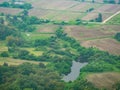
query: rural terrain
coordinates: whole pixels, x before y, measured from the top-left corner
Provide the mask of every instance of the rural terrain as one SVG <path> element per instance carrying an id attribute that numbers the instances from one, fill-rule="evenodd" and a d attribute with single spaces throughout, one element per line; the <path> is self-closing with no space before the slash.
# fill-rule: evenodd
<path id="1" fill-rule="evenodd" d="M 120 0 L 58 0 L 0 0 L 0 90 L 120 90 L 120 29 Z M 63 77 L 71 72 L 72 62 L 74 61 L 82 63 L 87 63 L 83 68 L 79 70 L 79 76 L 73 81 L 66 82 Z"/>

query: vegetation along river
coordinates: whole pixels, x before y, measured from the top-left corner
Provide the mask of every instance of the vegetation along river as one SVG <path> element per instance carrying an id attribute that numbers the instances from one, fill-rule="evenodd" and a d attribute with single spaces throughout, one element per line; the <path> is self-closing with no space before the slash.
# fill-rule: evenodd
<path id="1" fill-rule="evenodd" d="M 82 63 L 74 61 L 72 63 L 71 72 L 67 75 L 64 76 L 63 79 L 65 82 L 73 81 L 76 80 L 80 73 L 80 69 L 88 64 L 86 63 Z"/>

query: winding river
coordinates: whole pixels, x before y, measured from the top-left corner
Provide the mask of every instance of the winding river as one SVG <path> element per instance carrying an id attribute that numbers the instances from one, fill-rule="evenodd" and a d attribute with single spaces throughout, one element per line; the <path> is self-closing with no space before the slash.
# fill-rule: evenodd
<path id="1" fill-rule="evenodd" d="M 71 72 L 67 75 L 64 76 L 62 80 L 64 80 L 66 82 L 72 81 L 76 80 L 80 73 L 80 69 L 88 64 L 89 63 L 82 63 L 74 61 L 72 63 Z"/>

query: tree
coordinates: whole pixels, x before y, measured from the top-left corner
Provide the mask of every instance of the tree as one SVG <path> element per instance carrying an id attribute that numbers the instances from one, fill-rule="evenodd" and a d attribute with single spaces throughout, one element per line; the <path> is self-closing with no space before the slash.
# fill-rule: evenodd
<path id="1" fill-rule="evenodd" d="M 102 22 L 102 15 L 103 14 L 99 13 L 97 18 L 96 19 L 97 22 Z"/>
<path id="2" fill-rule="evenodd" d="M 95 3 L 95 0 L 92 0 L 92 3 Z"/>
<path id="3" fill-rule="evenodd" d="M 23 16 L 28 16 L 28 12 L 29 11 L 25 10 L 21 13 L 23 13 Z"/>
<path id="4" fill-rule="evenodd" d="M 111 4 L 115 4 L 115 0 L 109 0 L 110 5 Z"/>
<path id="5" fill-rule="evenodd" d="M 7 2 L 2 2 L 4 3 L 0 4 L 1 7 L 9 7 L 11 5 Z"/>
<path id="6" fill-rule="evenodd" d="M 0 24 L 4 24 L 4 19 L 2 18 L 0 18 Z"/>
<path id="7" fill-rule="evenodd" d="M 8 57 L 9 56 L 8 52 L 5 51 L 1 53 L 1 56 L 4 57 Z"/>
<path id="8" fill-rule="evenodd" d="M 120 90 L 120 82 L 118 82 L 113 85 L 114 90 Z"/>
<path id="9" fill-rule="evenodd" d="M 83 2 L 86 0 L 81 0 Z"/>
<path id="10" fill-rule="evenodd" d="M 120 32 L 115 35 L 115 40 L 116 38 L 119 42 L 120 41 Z"/>

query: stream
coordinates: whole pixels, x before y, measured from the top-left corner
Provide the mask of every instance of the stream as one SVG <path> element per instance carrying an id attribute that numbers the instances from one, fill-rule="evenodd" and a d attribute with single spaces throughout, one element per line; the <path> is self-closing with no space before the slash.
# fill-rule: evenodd
<path id="1" fill-rule="evenodd" d="M 80 69 L 88 64 L 89 63 L 82 63 L 74 61 L 72 63 L 71 72 L 67 75 L 64 76 L 62 80 L 64 80 L 66 82 L 72 81 L 76 80 L 80 73 Z"/>

